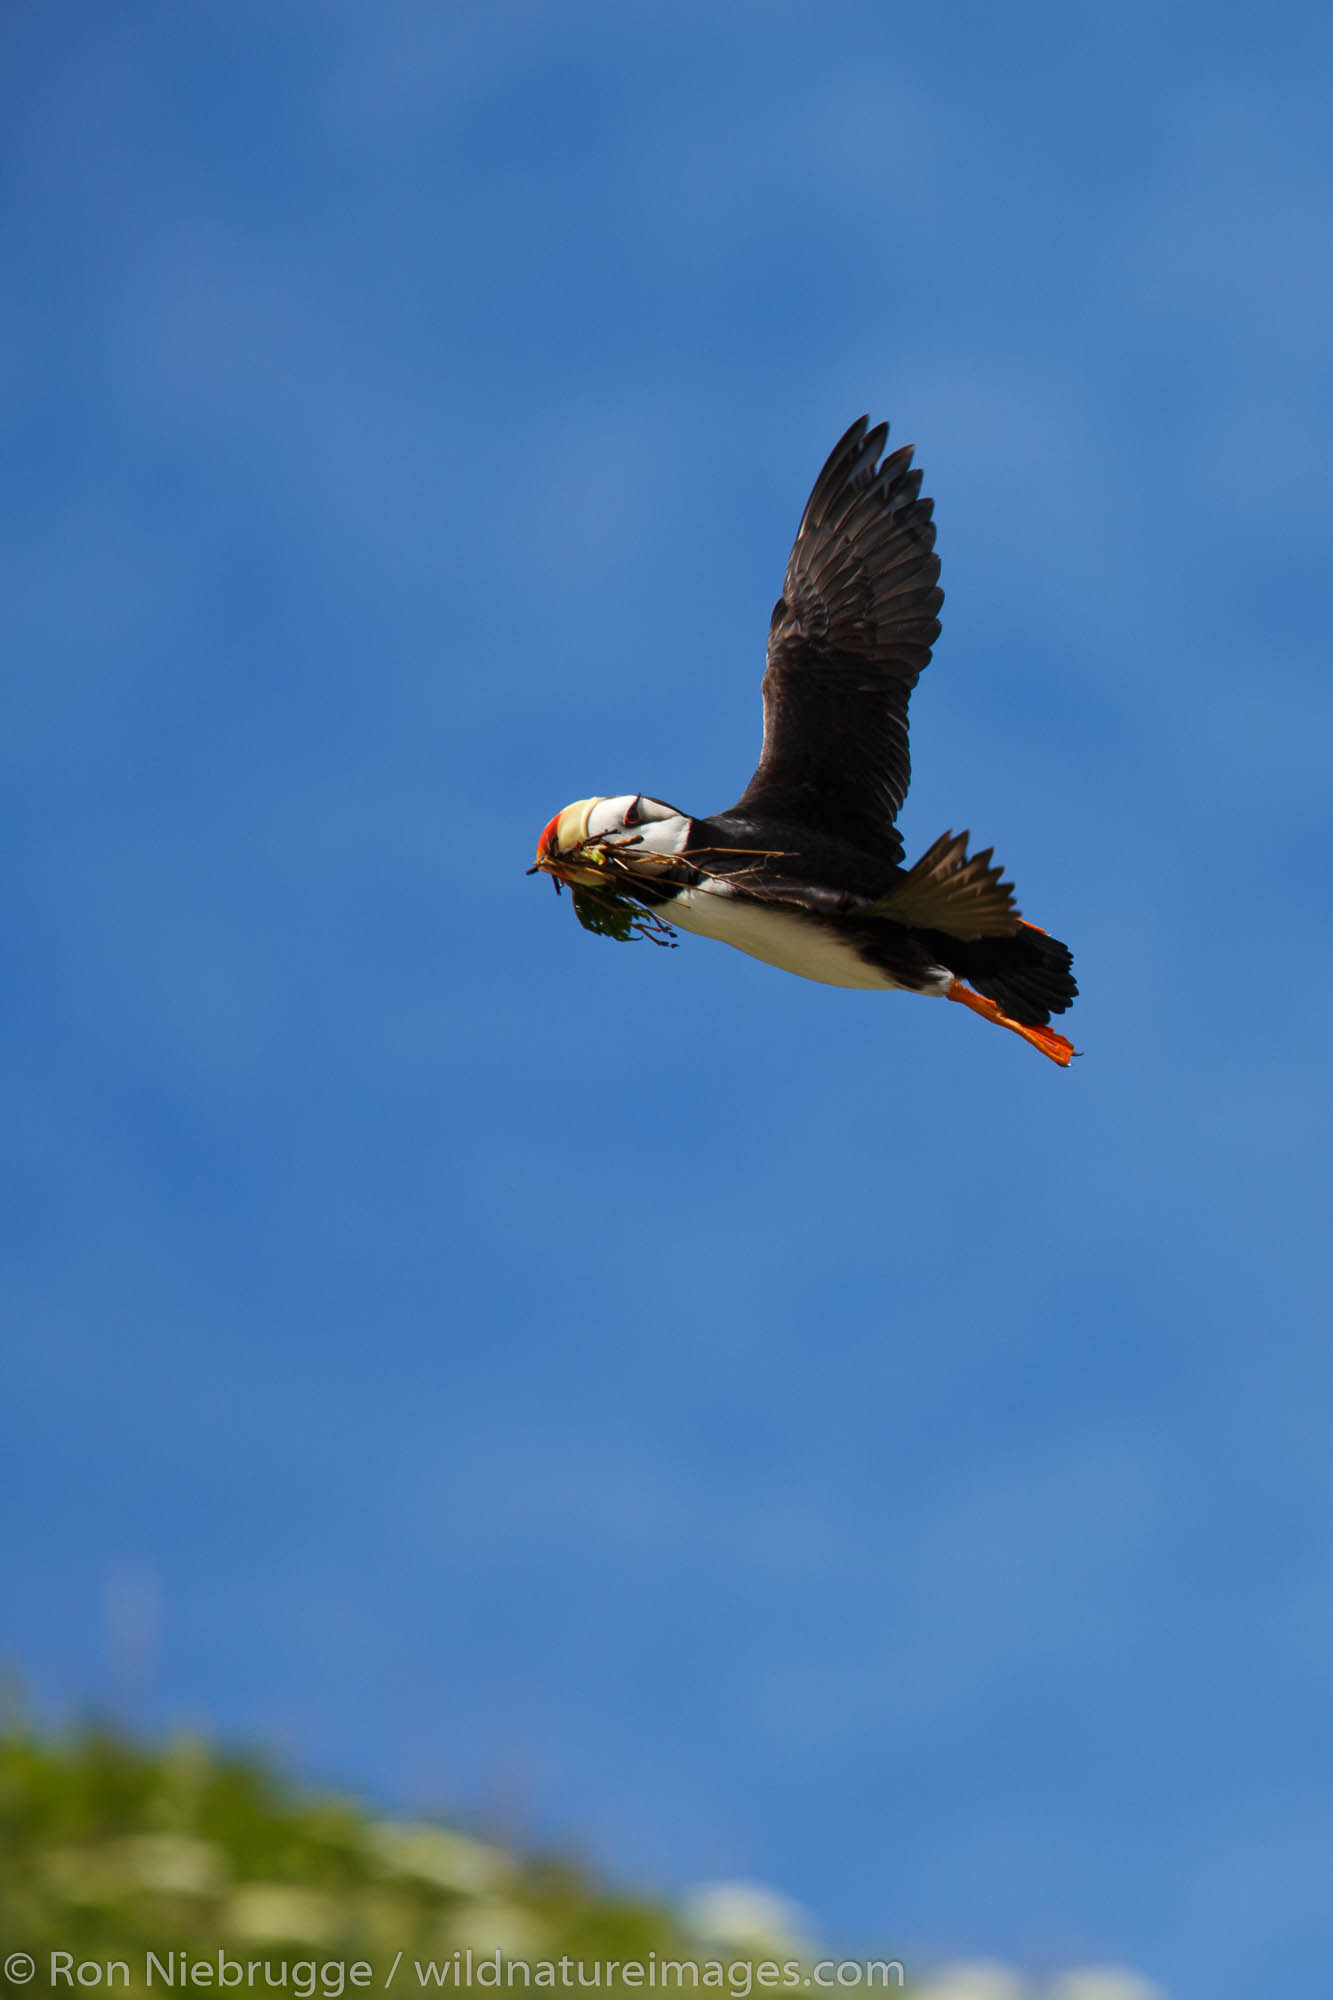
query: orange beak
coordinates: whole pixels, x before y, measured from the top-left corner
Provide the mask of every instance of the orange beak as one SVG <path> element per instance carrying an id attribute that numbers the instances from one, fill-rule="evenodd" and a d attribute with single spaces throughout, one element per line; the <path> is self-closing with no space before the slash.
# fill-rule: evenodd
<path id="1" fill-rule="evenodd" d="M 535 863 L 536 868 L 547 871 L 552 870 L 558 850 L 558 832 L 560 815 L 556 814 L 548 823 L 543 830 L 538 842 Z"/>

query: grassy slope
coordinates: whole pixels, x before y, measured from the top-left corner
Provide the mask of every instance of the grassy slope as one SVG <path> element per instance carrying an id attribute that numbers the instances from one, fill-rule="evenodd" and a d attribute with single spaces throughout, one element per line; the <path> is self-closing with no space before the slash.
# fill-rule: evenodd
<path id="1" fill-rule="evenodd" d="M 532 1959 L 639 1960 L 691 1950 L 668 1909 L 610 1893 L 569 1863 L 518 1857 L 440 1825 L 375 1820 L 355 1804 L 301 1795 L 263 1762 L 185 1741 L 155 1750 L 98 1729 L 55 1742 L 18 1729 L 0 1737 L 0 1941 L 22 1945 L 44 1967 L 53 1947 L 101 1960 L 120 1954 L 141 1965 L 145 1950 L 218 1951 L 372 1961 L 378 1986 L 392 1954 L 440 1958 L 462 1947 Z"/>

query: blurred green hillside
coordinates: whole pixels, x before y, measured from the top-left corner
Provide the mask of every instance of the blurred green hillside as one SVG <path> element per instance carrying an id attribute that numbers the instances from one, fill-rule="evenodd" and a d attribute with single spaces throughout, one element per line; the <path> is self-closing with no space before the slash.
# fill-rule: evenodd
<path id="1" fill-rule="evenodd" d="M 194 1953 L 226 1946 L 300 1949 L 343 1958 L 391 1959 L 398 1950 L 439 1957 L 460 1948 L 530 1957 L 636 1958 L 672 1950 L 683 1942 L 664 1909 L 609 1894 L 567 1862 L 517 1859 L 495 1846 L 439 1824 L 378 1820 L 342 1799 L 303 1796 L 261 1759 L 219 1752 L 189 1738 L 155 1750 L 95 1727 L 65 1740 L 43 1740 L 27 1729 L 0 1736 L 0 1937 L 19 1940 L 39 1958 L 59 1946 L 87 1956 L 169 1947 Z"/>
<path id="2" fill-rule="evenodd" d="M 443 1823 L 378 1818 L 347 1800 L 305 1795 L 263 1759 L 219 1751 L 194 1738 L 149 1747 L 103 1727 L 53 1737 L 20 1722 L 0 1731 L 0 1992 L 199 1990 L 283 1991 L 299 2000 L 340 2000 L 358 1989 L 407 1996 L 462 1987 L 599 1986 L 615 1992 L 714 1988 L 733 2000 L 768 1990 L 901 1991 L 893 1953 L 867 1964 L 820 1959 L 782 1898 L 754 1886 L 720 1885 L 670 1906 L 613 1891 L 567 1860 L 519 1855 Z M 958 1968 L 907 1988 L 924 2000 L 1086 2000 L 1154 2000 L 1155 1990 L 1119 1971 L 1065 1974 L 1035 1990 L 1002 1967 Z M 129 1977 L 105 1971 L 121 1961 Z"/>
<path id="3" fill-rule="evenodd" d="M 0 1735 L 0 1939 L 33 1955 L 39 1969 L 31 1983 L 45 1987 L 51 1951 L 69 1951 L 79 1961 L 120 1957 L 140 1968 L 147 1952 L 261 1954 L 276 1967 L 285 1958 L 370 1963 L 378 1990 L 396 1953 L 404 1953 L 403 1991 L 421 1990 L 415 1960 L 442 1962 L 453 1954 L 586 1963 L 638 1963 L 712 1953 L 726 1961 L 800 1956 L 801 1943 L 781 1927 L 781 1912 L 766 1926 L 762 1898 L 733 1910 L 729 1934 L 706 1938 L 686 1928 L 667 1907 L 611 1892 L 569 1861 L 520 1856 L 441 1824 L 380 1819 L 340 1799 L 305 1796 L 259 1758 L 223 1753 L 190 1738 L 153 1749 L 99 1727 L 54 1740 L 21 1726 Z M 726 1981 L 732 1993 L 750 1982 L 738 1974 Z"/>

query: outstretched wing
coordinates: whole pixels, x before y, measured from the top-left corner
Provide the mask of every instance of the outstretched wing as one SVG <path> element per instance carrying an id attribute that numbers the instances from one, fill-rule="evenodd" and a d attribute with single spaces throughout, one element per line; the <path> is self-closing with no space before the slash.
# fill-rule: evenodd
<path id="1" fill-rule="evenodd" d="M 907 715 L 909 697 L 940 630 L 937 614 L 942 603 L 931 500 L 920 498 L 921 471 L 911 469 L 912 447 L 902 447 L 879 463 L 888 434 L 887 423 L 868 430 L 864 416 L 839 440 L 815 483 L 800 524 L 771 624 L 764 681 L 764 742 L 759 766 L 735 810 L 806 826 L 898 863 L 903 855 L 895 824 L 910 778 Z"/>

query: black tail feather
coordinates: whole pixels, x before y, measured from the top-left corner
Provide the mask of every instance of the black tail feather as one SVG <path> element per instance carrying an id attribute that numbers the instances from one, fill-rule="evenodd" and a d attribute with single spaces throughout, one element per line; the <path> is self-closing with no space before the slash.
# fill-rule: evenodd
<path id="1" fill-rule="evenodd" d="M 1051 1015 L 1065 1012 L 1077 996 L 1078 988 L 1072 973 L 1072 956 L 1066 944 L 1025 923 L 1014 936 L 960 941 L 944 933 L 929 933 L 929 941 L 941 964 L 1024 1026 L 1047 1026 Z"/>

